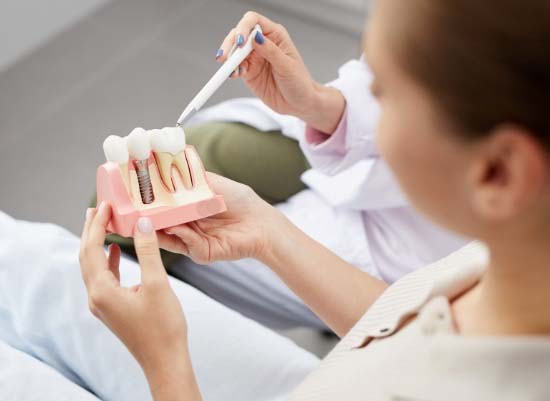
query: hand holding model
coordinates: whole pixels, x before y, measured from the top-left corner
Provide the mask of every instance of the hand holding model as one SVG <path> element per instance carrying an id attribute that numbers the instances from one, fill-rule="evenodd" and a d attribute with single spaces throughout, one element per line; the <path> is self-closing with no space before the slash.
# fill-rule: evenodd
<path id="1" fill-rule="evenodd" d="M 90 310 L 123 342 L 144 370 L 154 397 L 158 400 L 169 398 L 163 395 L 176 393 L 187 394 L 186 399 L 201 399 L 194 376 L 189 356 L 187 341 L 187 327 L 180 303 L 170 286 L 167 275 L 161 260 L 157 239 L 151 221 L 145 217 L 140 218 L 135 228 L 134 238 L 136 251 L 141 269 L 141 284 L 128 288 L 122 287 L 120 281 L 119 263 L 121 252 L 118 245 L 111 245 L 107 256 L 103 248 L 107 225 L 111 217 L 111 206 L 103 202 L 97 210 L 89 209 L 87 213 L 81 241 L 80 260 L 82 274 L 88 293 Z M 147 329 L 143 328 L 146 321 Z"/>
<path id="2" fill-rule="evenodd" d="M 269 245 L 273 243 L 279 227 L 285 219 L 281 213 L 263 200 L 249 187 L 213 173 L 207 173 L 207 177 L 214 192 L 223 197 L 227 208 L 225 212 L 185 224 L 172 227 L 158 232 L 160 246 L 164 249 L 189 256 L 196 262 L 200 264 L 206 264 L 219 260 L 235 260 L 249 257 L 259 259 L 263 259 L 268 251 Z"/>

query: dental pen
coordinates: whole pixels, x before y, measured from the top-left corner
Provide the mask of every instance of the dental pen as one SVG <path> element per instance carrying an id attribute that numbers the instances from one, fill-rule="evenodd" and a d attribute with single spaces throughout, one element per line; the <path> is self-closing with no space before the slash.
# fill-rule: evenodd
<path id="1" fill-rule="evenodd" d="M 250 34 L 246 42 L 243 46 L 239 47 L 234 46 L 227 60 L 218 70 L 206 84 L 191 101 L 177 120 L 176 126 L 180 127 L 196 112 L 201 109 L 201 108 L 208 100 L 223 84 L 237 68 L 248 56 L 252 50 L 252 41 L 257 33 L 258 32 L 262 33 L 261 27 L 257 24 Z"/>

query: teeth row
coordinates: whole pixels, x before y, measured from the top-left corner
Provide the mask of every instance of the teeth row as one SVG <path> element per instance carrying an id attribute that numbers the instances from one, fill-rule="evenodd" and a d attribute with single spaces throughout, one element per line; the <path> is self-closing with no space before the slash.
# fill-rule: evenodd
<path id="1" fill-rule="evenodd" d="M 127 137 L 122 137 L 115 135 L 111 135 L 104 140 L 103 147 L 107 161 L 122 163 L 127 163 L 130 156 L 138 160 L 143 160 L 148 159 L 152 149 L 155 152 L 164 152 L 176 155 L 185 149 L 186 143 L 185 133 L 182 128 L 176 127 L 168 127 L 161 129 L 155 129 L 147 131 L 138 127 L 133 130 Z"/>
<path id="2" fill-rule="evenodd" d="M 180 127 L 166 127 L 162 129 L 155 129 L 147 131 L 138 127 L 133 130 L 127 137 L 122 137 L 114 135 L 107 137 L 103 144 L 104 153 L 107 161 L 123 164 L 128 163 L 130 156 L 137 160 L 148 160 L 152 149 L 163 181 L 170 191 L 174 192 L 175 190 L 172 180 L 172 165 L 175 165 L 181 176 L 184 185 L 188 188 L 192 187 L 191 177 L 183 151 L 186 146 L 186 140 L 184 130 Z"/>

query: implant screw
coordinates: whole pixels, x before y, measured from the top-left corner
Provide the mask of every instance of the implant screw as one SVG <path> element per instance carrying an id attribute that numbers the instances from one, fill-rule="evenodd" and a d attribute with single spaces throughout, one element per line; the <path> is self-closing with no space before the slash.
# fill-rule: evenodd
<path id="1" fill-rule="evenodd" d="M 148 166 L 148 160 L 135 160 L 134 162 L 136 170 L 141 198 L 144 204 L 148 204 L 153 203 L 154 199 L 154 195 L 151 181 Z"/>

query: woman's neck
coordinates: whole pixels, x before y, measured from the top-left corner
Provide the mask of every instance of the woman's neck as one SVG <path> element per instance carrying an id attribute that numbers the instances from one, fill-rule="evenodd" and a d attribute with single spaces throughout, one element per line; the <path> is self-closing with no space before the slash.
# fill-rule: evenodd
<path id="1" fill-rule="evenodd" d="M 490 265 L 478 285 L 454 302 L 455 317 L 460 331 L 466 335 L 550 335 L 550 245 L 547 238 L 538 238 L 534 240 L 526 238 L 506 244 L 502 243 L 489 244 L 490 254 Z"/>

